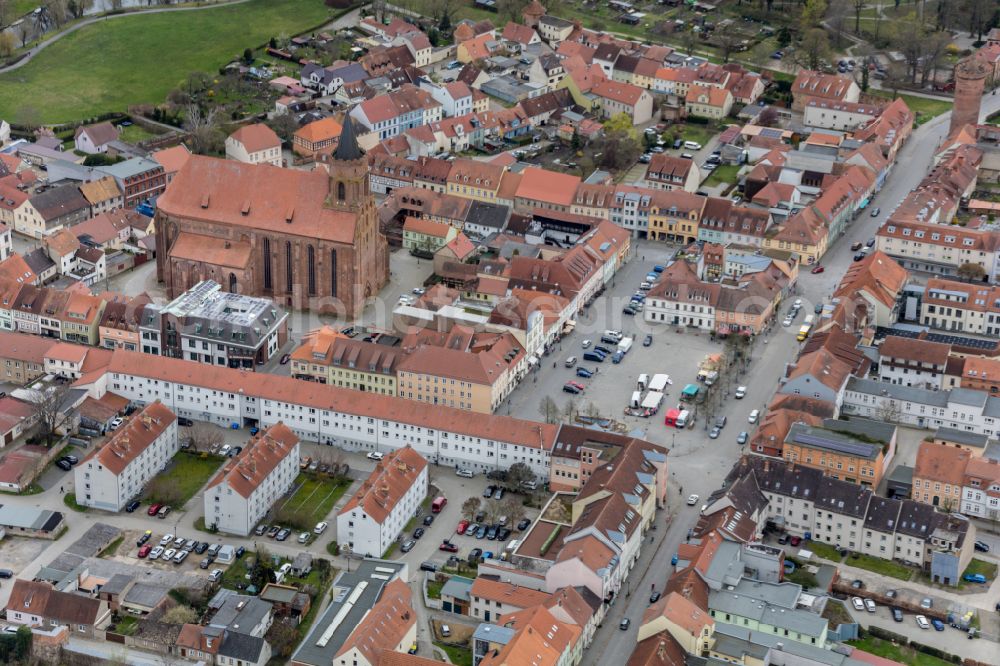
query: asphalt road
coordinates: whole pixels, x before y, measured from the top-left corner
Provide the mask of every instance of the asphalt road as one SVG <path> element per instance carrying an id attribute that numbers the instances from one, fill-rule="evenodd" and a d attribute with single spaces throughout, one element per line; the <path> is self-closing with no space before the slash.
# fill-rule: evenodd
<path id="1" fill-rule="evenodd" d="M 898 155 L 896 165 L 883 188 L 872 200 L 870 207 L 880 207 L 882 212 L 874 219 L 865 211 L 847 226 L 844 236 L 836 240 L 821 263 L 827 270 L 815 276 L 806 269 L 799 277 L 799 295 L 805 303 L 804 310 L 810 312 L 813 304 L 830 296 L 854 257 L 849 245 L 857 241 L 864 242 L 873 237 L 879 225 L 908 193 L 917 186 L 926 174 L 936 151 L 946 136 L 950 114 L 945 114 L 916 129 Z M 670 564 L 670 558 L 696 521 L 698 507 L 685 506 L 680 489 L 673 489 L 666 520 L 667 528 L 652 532 L 654 542 L 646 544 L 638 565 L 629 578 L 628 587 L 637 592 L 616 601 L 583 659 L 585 666 L 600 664 L 611 655 L 624 656 L 632 652 L 651 586 L 661 591 L 674 568 Z M 717 488 L 722 477 L 739 455 L 731 436 L 746 423 L 731 415 L 730 423 L 720 440 L 709 440 L 700 426 L 686 434 L 694 433 L 699 441 L 683 444 L 670 454 L 671 475 L 683 484 L 683 495 L 696 492 L 703 498 Z M 800 347 L 794 337 L 795 327 L 784 329 L 779 324 L 771 331 L 768 345 L 757 346 L 750 374 L 753 403 L 768 403 L 787 362 L 793 361 Z M 659 336 L 674 347 L 667 354 L 671 357 L 684 350 L 689 339 L 664 330 Z M 989 95 L 983 98 L 983 115 L 1000 109 L 1000 96 Z M 622 616 L 632 619 L 630 630 L 622 631 L 617 627 Z M 670 442 L 653 436 L 653 441 L 670 446 Z M 730 412 L 741 412 L 729 401 Z M 940 634 L 954 639 L 954 633 Z"/>

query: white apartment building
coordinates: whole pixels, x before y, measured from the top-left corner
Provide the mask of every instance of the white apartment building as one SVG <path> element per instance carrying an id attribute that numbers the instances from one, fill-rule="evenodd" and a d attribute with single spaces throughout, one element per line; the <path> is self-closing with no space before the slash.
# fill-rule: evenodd
<path id="1" fill-rule="evenodd" d="M 379 451 L 383 453 L 410 445 L 426 459 L 444 466 L 465 466 L 478 471 L 505 469 L 517 461 L 527 464 L 537 476 L 548 477 L 550 451 L 558 428 L 551 424 L 422 404 L 406 399 L 305 382 L 293 378 L 262 374 L 121 350 L 115 350 L 106 374 L 89 385 L 91 395 L 98 399 L 109 390 L 141 405 L 159 399 L 179 416 L 208 421 L 228 428 L 233 423 L 264 428 L 282 422 L 300 438 L 358 452 Z"/>
<path id="2" fill-rule="evenodd" d="M 968 263 L 980 265 L 993 282 L 1000 273 L 1000 233 L 948 225 L 919 222 L 903 222 L 888 220 L 876 233 L 876 247 L 899 262 L 902 267 L 911 270 L 931 273 L 941 276 L 954 276 L 961 265 Z"/>
<path id="3" fill-rule="evenodd" d="M 241 127 L 226 139 L 225 144 L 226 158 L 249 164 L 269 164 L 274 166 L 281 167 L 283 162 L 281 148 L 281 141 L 274 131 L 262 124 L 252 124 Z"/>
<path id="4" fill-rule="evenodd" d="M 339 545 L 349 547 L 351 552 L 371 557 L 381 557 L 396 540 L 407 523 L 418 511 L 428 492 L 427 461 L 411 447 L 407 446 L 390 453 L 378 463 L 372 473 L 340 511 L 337 517 L 337 537 Z"/>
<path id="5" fill-rule="evenodd" d="M 992 521 L 1000 520 L 1000 462 L 987 458 L 974 456 L 967 462 L 963 483 L 961 505 L 961 513 Z"/>
<path id="6" fill-rule="evenodd" d="M 921 428 L 937 429 L 943 427 L 991 436 L 1000 435 L 1000 398 L 991 396 L 986 392 L 963 388 L 936 390 L 905 386 L 851 377 L 845 386 L 841 408 L 841 415 L 860 416 L 876 420 Z"/>
<path id="7" fill-rule="evenodd" d="M 164 404 L 158 401 L 150 403 L 141 412 L 134 414 L 102 445 L 94 450 L 74 469 L 76 501 L 83 506 L 115 512 L 121 511 L 128 502 L 139 495 L 146 483 L 164 468 L 178 451 L 177 418 Z"/>
<path id="8" fill-rule="evenodd" d="M 1000 336 L 1000 288 L 986 284 L 973 284 L 935 278 L 930 278 L 927 283 L 921 306 L 920 320 L 924 325 L 939 329 L 992 336 Z"/>
<path id="9" fill-rule="evenodd" d="M 253 436 L 241 452 L 226 464 L 209 483 L 204 495 L 204 519 L 206 525 L 214 525 L 220 532 L 247 536 L 275 502 L 290 489 L 298 474 L 299 450 L 299 438 L 286 426 L 279 422 Z"/>

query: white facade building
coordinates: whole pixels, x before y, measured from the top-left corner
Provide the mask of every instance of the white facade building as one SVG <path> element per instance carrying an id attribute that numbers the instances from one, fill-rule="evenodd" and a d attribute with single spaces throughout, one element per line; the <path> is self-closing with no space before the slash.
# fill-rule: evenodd
<path id="1" fill-rule="evenodd" d="M 351 552 L 379 558 L 396 540 L 407 523 L 419 509 L 428 492 L 427 461 L 413 449 L 407 446 L 391 453 L 378 463 L 370 476 L 339 512 L 337 519 L 337 538 L 340 545 L 349 547 Z"/>
<path id="2" fill-rule="evenodd" d="M 299 438 L 287 427 L 279 422 L 254 436 L 237 456 L 227 463 L 209 483 L 204 495 L 204 519 L 206 525 L 214 525 L 221 532 L 247 536 L 277 500 L 291 488 L 298 474 L 299 450 Z"/>
<path id="3" fill-rule="evenodd" d="M 410 445 L 426 459 L 448 466 L 462 465 L 480 471 L 506 468 L 518 461 L 527 464 L 536 475 L 548 477 L 550 451 L 556 431 L 555 426 L 510 417 L 482 414 L 438 406 L 424 406 L 406 399 L 305 382 L 293 378 L 262 374 L 125 351 L 116 349 L 106 374 L 90 386 L 92 396 L 99 398 L 108 390 L 141 404 L 159 399 L 179 416 L 208 421 L 228 428 L 232 423 L 265 427 L 282 422 L 302 439 L 336 446 L 349 451 L 390 451 Z"/>
<path id="4" fill-rule="evenodd" d="M 104 444 L 93 451 L 74 470 L 76 502 L 83 506 L 115 512 L 120 511 L 131 500 L 139 495 L 146 483 L 164 468 L 178 451 L 177 418 L 166 406 L 157 401 L 150 404 L 139 413 L 135 414 L 112 435 Z"/>

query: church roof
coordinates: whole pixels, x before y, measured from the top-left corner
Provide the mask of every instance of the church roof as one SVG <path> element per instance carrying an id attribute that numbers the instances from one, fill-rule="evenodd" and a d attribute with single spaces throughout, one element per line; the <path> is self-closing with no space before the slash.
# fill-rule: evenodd
<path id="1" fill-rule="evenodd" d="M 346 116 L 342 132 L 341 133 L 338 145 L 332 156 L 334 160 L 349 161 L 360 159 L 364 154 L 357 142 L 357 132 L 354 121 L 350 116 Z"/>

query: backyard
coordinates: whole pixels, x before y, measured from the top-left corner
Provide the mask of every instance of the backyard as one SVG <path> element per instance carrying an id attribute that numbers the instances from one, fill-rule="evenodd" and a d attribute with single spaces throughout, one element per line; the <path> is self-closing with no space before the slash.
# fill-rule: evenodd
<path id="1" fill-rule="evenodd" d="M 951 663 L 934 656 L 923 653 L 906 646 L 896 645 L 888 641 L 870 636 L 866 636 L 865 638 L 848 642 L 852 646 L 878 656 L 911 666 L 944 666 Z"/>
<path id="2" fill-rule="evenodd" d="M 981 574 L 985 577 L 987 581 L 986 585 L 990 585 L 996 577 L 998 569 L 998 565 L 994 563 L 988 562 L 977 558 L 973 558 L 963 573 L 963 576 L 969 574 Z M 958 584 L 961 589 L 967 586 L 983 585 L 977 583 L 967 582 L 963 580 Z"/>
<path id="3" fill-rule="evenodd" d="M 913 575 L 914 569 L 896 562 L 858 553 L 851 553 L 845 561 L 845 564 L 895 578 L 904 581 L 909 581 Z"/>
<path id="4" fill-rule="evenodd" d="M 250 0 L 242 4 L 191 12 L 171 12 L 124 17 L 96 23 L 69 34 L 43 51 L 22 68 L 0 75 L 0 116 L 19 123 L 57 123 L 87 118 L 111 111 L 125 111 L 130 104 L 163 102 L 168 92 L 194 71 L 214 73 L 222 66 L 241 55 L 244 48 L 262 47 L 272 36 L 293 35 L 320 25 L 331 16 L 331 11 L 319 0 Z"/>
<path id="5" fill-rule="evenodd" d="M 180 510 L 204 485 L 219 468 L 223 462 L 222 458 L 205 454 L 189 453 L 182 451 L 175 455 L 167 470 L 160 474 L 147 484 L 143 494 L 143 499 L 151 503 L 162 503 L 171 505 L 175 510 Z"/>
<path id="6" fill-rule="evenodd" d="M 326 519 L 336 503 L 342 496 L 351 483 L 346 480 L 311 474 L 300 474 L 296 481 L 296 488 L 293 494 L 282 504 L 275 506 L 273 520 L 284 526 L 311 531 L 317 523 Z"/>
<path id="7" fill-rule="evenodd" d="M 710 176 L 702 183 L 706 186 L 711 186 L 723 184 L 735 184 L 737 180 L 737 175 L 742 165 L 734 164 L 726 164 L 720 166 L 711 172 Z"/>

